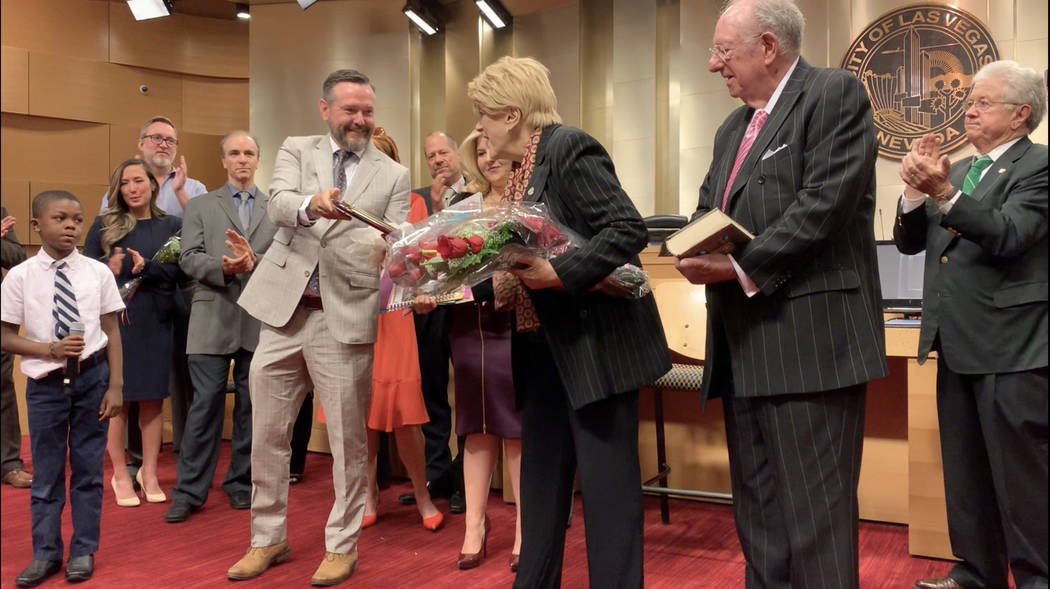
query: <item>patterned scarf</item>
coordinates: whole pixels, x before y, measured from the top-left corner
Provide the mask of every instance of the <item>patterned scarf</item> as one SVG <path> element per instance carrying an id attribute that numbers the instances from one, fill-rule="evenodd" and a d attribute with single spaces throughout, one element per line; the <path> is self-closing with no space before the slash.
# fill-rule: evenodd
<path id="1" fill-rule="evenodd" d="M 540 321 L 527 289 L 519 279 L 509 272 L 501 271 L 493 275 L 493 286 L 496 309 L 503 311 L 512 309 L 515 313 L 517 331 L 524 332 L 537 331 L 540 326 Z M 501 201 L 515 203 L 522 202 L 535 165 L 537 150 L 543 130 L 538 128 L 530 135 L 525 157 L 513 176 L 502 196 Z"/>

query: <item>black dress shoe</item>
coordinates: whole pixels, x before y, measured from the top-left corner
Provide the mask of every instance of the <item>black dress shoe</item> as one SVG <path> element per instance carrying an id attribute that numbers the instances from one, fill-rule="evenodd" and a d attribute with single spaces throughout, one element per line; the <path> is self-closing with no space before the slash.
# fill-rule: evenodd
<path id="1" fill-rule="evenodd" d="M 449 512 L 458 514 L 465 512 L 465 498 L 462 490 L 457 490 L 451 494 L 449 501 Z"/>
<path id="2" fill-rule="evenodd" d="M 73 583 L 85 581 L 91 578 L 93 574 L 93 555 L 89 554 L 75 557 L 70 557 L 67 564 L 65 574 L 67 582 Z"/>
<path id="3" fill-rule="evenodd" d="M 397 500 L 400 504 L 405 505 L 414 505 L 415 501 L 414 492 L 409 492 L 398 496 Z"/>
<path id="4" fill-rule="evenodd" d="M 192 513 L 200 509 L 196 506 L 194 506 L 184 499 L 180 498 L 173 498 L 172 504 L 165 513 L 165 520 L 169 523 L 177 523 L 186 521 Z"/>
<path id="5" fill-rule="evenodd" d="M 290 473 L 289 478 L 289 484 L 292 485 L 297 484 L 301 482 L 303 478 L 303 473 Z"/>
<path id="6" fill-rule="evenodd" d="M 38 585 L 46 579 L 58 572 L 61 568 L 61 561 L 48 561 L 34 560 L 16 577 L 15 584 L 21 587 L 33 587 Z"/>
<path id="7" fill-rule="evenodd" d="M 234 509 L 242 510 L 251 508 L 251 497 L 249 491 L 236 491 L 228 494 L 230 506 Z"/>
<path id="8" fill-rule="evenodd" d="M 964 589 L 964 587 L 949 576 L 934 578 L 926 578 L 917 580 L 913 586 L 917 589 Z"/>

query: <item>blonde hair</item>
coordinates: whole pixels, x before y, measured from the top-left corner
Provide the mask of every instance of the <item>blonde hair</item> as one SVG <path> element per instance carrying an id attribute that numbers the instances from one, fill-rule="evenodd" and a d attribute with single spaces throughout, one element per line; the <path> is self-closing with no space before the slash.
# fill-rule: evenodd
<path id="1" fill-rule="evenodd" d="M 461 142 L 459 150 L 461 170 L 467 181 L 465 188 L 466 192 L 472 194 L 479 191 L 483 196 L 489 192 L 491 185 L 477 166 L 477 142 L 481 135 L 478 131 L 474 130 Z"/>
<path id="2" fill-rule="evenodd" d="M 474 103 L 475 110 L 498 111 L 517 109 L 521 111 L 523 121 L 534 128 L 542 128 L 554 123 L 561 123 L 561 118 L 557 111 L 557 99 L 550 82 L 550 73 L 548 68 L 535 59 L 505 56 L 488 66 L 468 84 L 467 91 L 468 98 Z"/>
<path id="3" fill-rule="evenodd" d="M 392 137 L 386 133 L 384 127 L 375 126 L 371 140 L 374 146 L 380 151 L 399 164 L 400 162 L 398 149 Z"/>
<path id="4" fill-rule="evenodd" d="M 111 176 L 108 194 L 108 205 L 102 216 L 102 228 L 100 237 L 102 253 L 109 256 L 112 245 L 132 231 L 136 224 L 137 220 L 125 201 L 120 191 L 123 173 L 126 168 L 137 165 L 142 167 L 151 185 L 151 196 L 149 205 L 152 218 L 158 218 L 164 216 L 163 211 L 157 206 L 156 202 L 159 186 L 156 179 L 145 163 L 141 159 L 133 158 L 121 162 L 116 168 Z"/>

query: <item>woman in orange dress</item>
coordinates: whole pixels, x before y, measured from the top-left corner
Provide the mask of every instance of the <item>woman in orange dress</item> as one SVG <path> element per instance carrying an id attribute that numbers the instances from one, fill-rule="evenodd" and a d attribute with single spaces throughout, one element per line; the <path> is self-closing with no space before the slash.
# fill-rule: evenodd
<path id="1" fill-rule="evenodd" d="M 367 420 L 368 432 L 368 489 L 362 528 L 375 524 L 377 518 L 378 490 L 376 479 L 376 464 L 379 442 L 379 431 L 393 432 L 399 454 L 412 482 L 416 505 L 425 528 L 435 532 L 443 526 L 444 516 L 433 503 L 426 485 L 424 454 L 424 441 L 421 425 L 429 421 L 423 400 L 414 321 L 411 313 L 397 310 L 380 314 L 374 355 L 372 400 Z M 376 127 L 372 139 L 374 145 L 393 160 L 399 162 L 397 147 L 392 138 L 380 127 Z M 427 218 L 426 204 L 420 195 L 412 193 L 409 222 L 414 223 Z M 384 289 L 388 292 L 392 285 L 389 278 L 383 274 Z"/>

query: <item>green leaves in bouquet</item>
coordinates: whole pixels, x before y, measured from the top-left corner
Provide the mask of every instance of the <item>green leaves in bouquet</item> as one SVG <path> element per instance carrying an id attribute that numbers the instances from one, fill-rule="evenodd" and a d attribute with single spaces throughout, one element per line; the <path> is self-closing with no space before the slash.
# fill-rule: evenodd
<path id="1" fill-rule="evenodd" d="M 172 235 L 153 256 L 153 260 L 162 263 L 178 263 L 181 252 L 181 237 L 178 235 Z"/>

